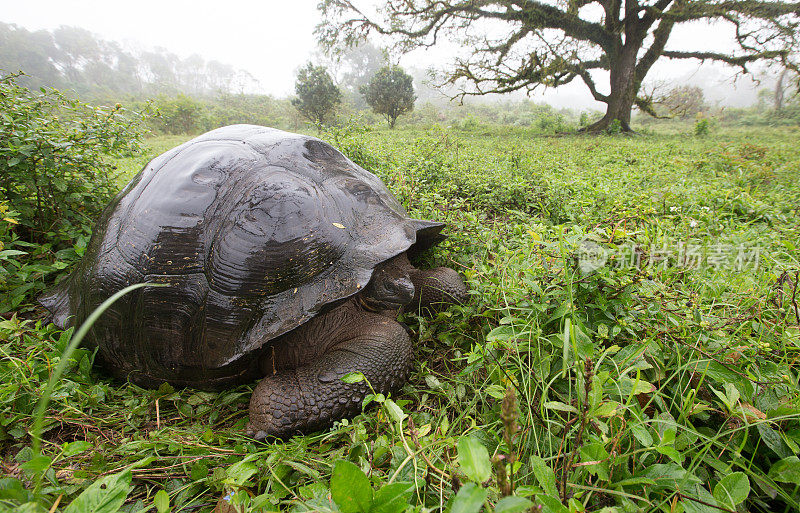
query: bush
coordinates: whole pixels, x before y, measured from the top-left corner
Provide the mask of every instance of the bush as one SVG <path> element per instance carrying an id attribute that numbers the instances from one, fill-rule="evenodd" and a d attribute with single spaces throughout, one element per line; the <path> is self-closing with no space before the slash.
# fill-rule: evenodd
<path id="1" fill-rule="evenodd" d="M 158 131 L 164 133 L 173 135 L 182 134 L 193 134 L 199 132 L 202 126 L 201 123 L 206 107 L 199 101 L 182 93 L 173 98 L 165 97 L 158 97 L 155 104 L 157 108 L 159 115 L 155 121 L 155 125 Z"/>
<path id="2" fill-rule="evenodd" d="M 377 71 L 369 83 L 361 87 L 360 91 L 374 112 L 384 116 L 390 128 L 394 128 L 397 118 L 402 114 L 413 110 L 416 97 L 413 88 L 413 78 L 398 66 L 387 66 Z"/>
<path id="3" fill-rule="evenodd" d="M 334 84 L 332 79 L 324 66 L 315 66 L 310 62 L 298 71 L 295 89 L 297 96 L 291 102 L 303 116 L 319 128 L 327 119 L 333 116 L 335 110 L 341 104 L 342 96 L 340 89 Z"/>
<path id="4" fill-rule="evenodd" d="M 93 107 L 68 98 L 56 90 L 43 88 L 35 93 L 17 84 L 18 74 L 0 78 L 0 201 L 5 211 L 0 236 L 0 242 L 3 246 L 0 293 L 13 287 L 12 300 L 18 304 L 29 290 L 41 288 L 43 284 L 39 278 L 58 268 L 66 268 L 67 262 L 52 262 L 52 256 L 69 260 L 79 257 L 72 246 L 77 241 L 84 246 L 94 220 L 118 189 L 115 168 L 108 159 L 130 155 L 140 149 L 142 116 L 125 110 L 118 104 L 112 107 Z M 0 313 L 7 307 L 5 298 L 0 304 Z"/>
<path id="5" fill-rule="evenodd" d="M 614 119 L 609 125 L 606 130 L 606 133 L 612 135 L 616 134 L 620 134 L 622 130 L 622 125 L 619 119 Z"/>
<path id="6" fill-rule="evenodd" d="M 710 123 L 708 119 L 704 118 L 699 118 L 696 122 L 694 126 L 694 132 L 695 136 L 703 136 L 708 135 L 710 128 Z"/>

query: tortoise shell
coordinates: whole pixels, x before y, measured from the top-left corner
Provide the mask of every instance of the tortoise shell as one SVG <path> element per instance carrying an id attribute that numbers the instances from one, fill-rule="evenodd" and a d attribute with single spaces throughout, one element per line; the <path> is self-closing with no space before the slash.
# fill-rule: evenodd
<path id="1" fill-rule="evenodd" d="M 355 294 L 368 284 L 375 266 L 405 251 L 422 249 L 439 241 L 443 224 L 410 218 L 380 180 L 319 139 L 258 126 L 236 125 L 210 131 L 153 159 L 108 205 L 98 222 L 81 263 L 68 278 L 41 299 L 58 326 L 79 325 L 103 301 L 126 286 L 140 282 L 163 283 L 169 286 L 140 288 L 119 299 L 92 327 L 87 342 L 99 348 L 98 356 L 116 376 L 150 387 L 164 381 L 181 386 L 213 387 L 254 379 L 257 367 L 257 354 L 272 340 L 308 321 L 323 309 Z"/>

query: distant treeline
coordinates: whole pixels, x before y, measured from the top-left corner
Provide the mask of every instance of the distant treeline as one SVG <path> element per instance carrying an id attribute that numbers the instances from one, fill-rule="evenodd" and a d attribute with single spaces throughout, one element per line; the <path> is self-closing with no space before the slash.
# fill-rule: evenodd
<path id="1" fill-rule="evenodd" d="M 138 98 L 161 94 L 174 95 L 178 93 L 197 95 L 224 93 L 237 93 L 248 89 L 257 82 L 249 73 L 216 61 L 207 61 L 196 55 L 183 59 L 164 49 L 135 51 L 124 47 L 117 42 L 102 40 L 87 30 L 76 27 L 62 26 L 52 31 L 40 30 L 32 32 L 12 24 L 0 23 L 0 68 L 5 74 L 23 71 L 27 74 L 18 82 L 33 89 L 45 86 L 74 91 L 82 99 L 103 101 L 112 98 Z"/>
<path id="2" fill-rule="evenodd" d="M 308 125 L 288 99 L 246 93 L 257 88 L 257 82 L 249 73 L 215 61 L 207 61 L 196 55 L 183 59 L 165 49 L 133 50 L 112 41 L 102 40 L 85 29 L 63 26 L 51 31 L 30 31 L 12 24 L 0 23 L 0 76 L 25 72 L 16 82 L 36 91 L 43 86 L 58 89 L 95 105 L 114 105 L 117 101 L 134 110 L 158 113 L 148 119 L 150 128 L 154 133 L 193 134 L 234 123 L 251 123 L 293 130 L 304 128 Z M 399 125 L 430 126 L 436 124 L 469 131 L 497 125 L 525 127 L 544 133 L 569 132 L 591 123 L 602 115 L 600 111 L 561 109 L 529 100 L 446 102 L 423 79 L 424 71 L 413 69 L 417 99 L 414 111 L 403 116 Z M 674 87 L 656 106 L 657 112 L 693 123 L 702 117 L 724 125 L 795 125 L 800 123 L 800 106 L 796 94 L 790 94 L 780 111 L 771 104 L 772 92 L 765 90 L 758 105 L 744 109 L 720 108 L 706 104 L 700 88 Z M 367 125 L 383 123 L 381 117 L 369 110 L 359 90 L 386 61 L 385 52 L 369 44 L 351 50 L 337 63 L 328 63 L 344 96 L 335 116 L 337 125 L 354 121 Z M 646 126 L 664 122 L 640 113 L 637 123 Z"/>
<path id="3" fill-rule="evenodd" d="M 291 104 L 289 99 L 258 95 L 242 95 L 222 94 L 211 97 L 196 97 L 180 94 L 176 96 L 159 96 L 145 102 L 140 101 L 127 105 L 135 110 L 140 110 L 150 106 L 159 116 L 149 118 L 150 128 L 157 133 L 177 134 L 186 133 L 199 133 L 222 126 L 238 123 L 257 124 L 291 130 L 306 128 L 308 123 Z M 568 109 L 556 109 L 549 105 L 526 101 L 486 103 L 476 103 L 462 106 L 456 103 L 444 106 L 418 101 L 415 110 L 403 116 L 401 125 L 428 126 L 439 125 L 462 130 L 472 130 L 497 125 L 527 127 L 546 133 L 564 132 L 574 130 L 602 114 L 598 112 L 578 112 Z M 338 109 L 335 124 L 382 125 L 386 123 L 381 116 L 369 110 L 359 108 L 351 103 L 345 103 Z"/>

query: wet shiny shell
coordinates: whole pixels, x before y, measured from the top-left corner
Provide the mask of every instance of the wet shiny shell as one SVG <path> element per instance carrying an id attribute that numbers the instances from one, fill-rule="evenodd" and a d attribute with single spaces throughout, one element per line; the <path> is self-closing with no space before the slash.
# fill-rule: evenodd
<path id="1" fill-rule="evenodd" d="M 149 386 L 165 381 L 178 385 L 215 386 L 251 379 L 256 371 L 255 355 L 270 341 L 304 323 L 329 304 L 354 295 L 367 284 L 376 265 L 404 251 L 436 242 L 443 224 L 411 219 L 378 178 L 353 163 L 331 146 L 315 138 L 252 125 L 235 125 L 211 131 L 152 160 L 104 210 L 82 262 L 69 278 L 42 299 L 60 326 L 79 325 L 94 308 L 120 289 L 138 282 L 167 283 L 169 287 L 147 287 L 134 291 L 115 303 L 92 328 L 88 342 L 98 346 L 100 359 L 118 376 Z"/>

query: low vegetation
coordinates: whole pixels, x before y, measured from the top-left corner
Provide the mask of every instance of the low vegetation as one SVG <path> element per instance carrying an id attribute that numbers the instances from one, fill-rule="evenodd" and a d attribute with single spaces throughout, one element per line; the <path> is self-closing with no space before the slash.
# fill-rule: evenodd
<path id="1" fill-rule="evenodd" d="M 389 130 L 352 125 L 329 129 L 321 135 L 359 164 L 379 175 L 413 216 L 447 222 L 449 239 L 422 257 L 422 265 L 444 264 L 458 268 L 469 282 L 471 301 L 427 319 L 408 312 L 402 319 L 414 333 L 417 363 L 408 384 L 392 397 L 370 396 L 364 413 L 329 430 L 281 442 L 258 443 L 244 436 L 250 385 L 215 393 L 165 386 L 153 391 L 114 381 L 93 365 L 94 352 L 81 348 L 64 358 L 72 334 L 45 324 L 34 297 L 46 285 L 64 277 L 86 246 L 87 220 L 76 230 L 57 223 L 49 228 L 57 239 L 73 241 L 58 251 L 42 239 L 27 238 L 29 218 L 21 198 L 0 197 L 0 467 L 0 511 L 211 511 L 221 497 L 257 511 L 411 511 L 494 512 L 670 511 L 795 511 L 800 509 L 800 297 L 800 223 L 798 213 L 800 158 L 796 128 L 761 128 L 757 132 L 713 126 L 696 135 L 692 124 L 676 126 L 674 134 L 643 132 L 638 136 L 545 136 L 537 126 L 508 127 L 476 119 L 470 124 Z M 143 154 L 113 153 L 101 159 L 121 174 L 112 185 L 119 189 L 149 158 L 189 138 L 182 135 L 147 139 Z M 35 450 L 35 410 L 59 364 L 67 370 L 53 385 L 49 406 L 42 415 L 41 451 Z M 86 219 L 97 214 L 107 197 L 81 198 Z M 0 156 L 4 178 L 14 157 Z M 6 144 L 4 152 L 19 151 L 24 146 Z"/>
<path id="2" fill-rule="evenodd" d="M 44 277 L 65 268 L 73 261 L 79 258 L 89 239 L 94 221 L 119 188 L 118 173 L 112 159 L 128 156 L 141 151 L 143 115 L 123 109 L 120 104 L 110 107 L 93 107 L 67 97 L 56 90 L 43 88 L 35 93 L 17 84 L 17 76 L 0 77 L 0 204 L 2 211 L 0 231 L 0 288 L 4 293 L 0 298 L 0 312 L 12 310 L 32 295 L 42 291 Z"/>

